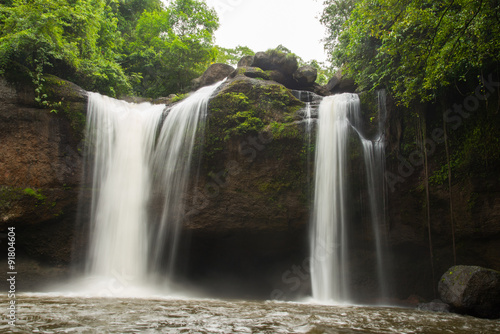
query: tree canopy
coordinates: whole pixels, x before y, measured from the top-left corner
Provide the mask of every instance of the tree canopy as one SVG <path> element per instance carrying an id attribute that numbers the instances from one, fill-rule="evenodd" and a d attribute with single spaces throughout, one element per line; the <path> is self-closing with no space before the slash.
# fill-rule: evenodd
<path id="1" fill-rule="evenodd" d="M 326 40 L 330 48 L 332 61 L 336 66 L 345 68 L 348 74 L 354 78 L 361 87 L 370 89 L 380 87 L 388 88 L 399 101 L 406 105 L 414 101 L 432 101 L 438 92 L 456 82 L 498 65 L 500 46 L 500 0 L 375 0 L 327 0 L 322 20 L 330 31 Z"/>
<path id="2" fill-rule="evenodd" d="M 185 88 L 190 81 L 201 73 L 217 57 L 213 42 L 213 34 L 219 25 L 215 10 L 208 8 L 204 1 L 188 0 L 172 0 L 165 7 L 160 0 L 5 0 L 0 2 L 0 74 L 10 69 L 13 62 L 22 65 L 32 72 L 51 73 L 79 84 L 84 88 L 113 96 L 132 94 L 154 97 L 178 92 Z"/>
<path id="3" fill-rule="evenodd" d="M 134 86 L 136 91 L 141 95 L 155 97 L 181 91 L 188 87 L 192 79 L 200 75 L 216 56 L 216 50 L 213 44 L 213 34 L 218 27 L 218 19 L 215 11 L 208 8 L 205 3 L 192 0 L 178 0 L 171 3 L 169 7 L 162 11 L 144 12 L 138 20 L 133 37 L 128 58 L 128 63 L 125 67 L 129 73 L 137 73 L 142 76 L 142 80 L 138 81 Z"/>

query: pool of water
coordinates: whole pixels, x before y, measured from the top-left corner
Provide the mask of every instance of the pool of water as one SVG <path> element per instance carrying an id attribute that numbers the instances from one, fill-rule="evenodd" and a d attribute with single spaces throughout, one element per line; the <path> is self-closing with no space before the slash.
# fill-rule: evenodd
<path id="1" fill-rule="evenodd" d="M 363 306 L 338 306 L 288 302 L 168 298 L 160 297 L 136 298 L 103 298 L 76 296 L 63 296 L 51 294 L 21 294 L 16 296 L 16 326 L 9 325 L 5 312 L 0 324 L 0 333 L 456 333 L 500 333 L 500 320 L 487 320 L 453 314 L 435 313 L 403 308 Z M 8 305 L 7 296 L 1 296 L 1 305 Z"/>

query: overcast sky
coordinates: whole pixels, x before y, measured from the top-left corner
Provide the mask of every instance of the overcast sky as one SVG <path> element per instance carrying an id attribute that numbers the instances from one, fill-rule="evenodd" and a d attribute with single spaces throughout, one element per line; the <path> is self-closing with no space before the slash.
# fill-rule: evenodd
<path id="1" fill-rule="evenodd" d="M 256 52 L 274 48 L 281 44 L 286 47 L 306 61 L 314 59 L 325 62 L 326 57 L 321 40 L 325 35 L 325 30 L 318 20 L 323 7 L 323 0 L 206 0 L 206 3 L 217 11 L 220 21 L 220 26 L 215 35 L 217 45 L 227 48 L 233 48 L 238 45 L 247 46 Z"/>

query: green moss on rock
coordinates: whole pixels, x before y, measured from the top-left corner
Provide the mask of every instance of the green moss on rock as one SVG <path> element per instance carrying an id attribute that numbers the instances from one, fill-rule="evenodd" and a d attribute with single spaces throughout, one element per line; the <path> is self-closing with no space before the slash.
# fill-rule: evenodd
<path id="1" fill-rule="evenodd" d="M 77 140 L 83 139 L 86 119 L 85 112 L 86 114 L 87 93 L 77 85 L 52 75 L 46 75 L 42 93 L 46 94 L 50 109 L 56 114 L 60 113 L 69 120 L 74 135 Z"/>
<path id="2" fill-rule="evenodd" d="M 7 212 L 11 207 L 13 203 L 19 200 L 23 197 L 23 193 L 22 189 L 13 187 L 1 186 L 0 187 L 0 210 L 3 212 Z"/>
<path id="3" fill-rule="evenodd" d="M 305 105 L 293 96 L 289 90 L 280 84 L 244 77 L 238 77 L 229 83 L 210 101 L 209 106 L 208 126 L 205 145 L 205 154 L 209 159 L 213 158 L 226 147 L 226 143 L 233 138 L 238 139 L 245 135 L 254 135 L 263 130 L 273 130 L 276 124 L 289 123 L 293 120 L 293 115 Z M 290 136 L 300 134 L 296 124 L 292 124 L 284 131 L 279 131 L 279 136 Z"/>

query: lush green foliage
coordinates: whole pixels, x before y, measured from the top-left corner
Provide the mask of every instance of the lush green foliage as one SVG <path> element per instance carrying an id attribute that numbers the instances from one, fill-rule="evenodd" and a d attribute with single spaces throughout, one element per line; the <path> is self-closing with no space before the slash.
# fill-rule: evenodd
<path id="1" fill-rule="evenodd" d="M 145 96 L 159 96 L 181 91 L 213 61 L 216 54 L 213 44 L 213 33 L 218 26 L 218 17 L 203 1 L 187 0 L 170 1 L 166 8 L 160 0 L 13 0 L 0 2 L 0 74 L 10 69 L 13 62 L 20 64 L 33 73 L 32 77 L 38 77 L 42 73 L 51 73 L 74 82 L 87 89 L 113 96 L 133 93 Z"/>
<path id="2" fill-rule="evenodd" d="M 416 100 L 432 101 L 440 90 L 470 76 L 474 76 L 497 64 L 500 50 L 500 2 L 495 0 L 403 0 L 364 0 L 356 2 L 348 19 L 344 21 L 344 15 L 326 26 L 331 29 L 327 41 L 336 46 L 331 56 L 336 66 L 343 66 L 362 88 L 387 87 L 396 98 L 406 105 Z M 331 19 L 330 12 L 325 11 L 322 21 L 327 24 Z M 326 1 L 326 4 L 347 3 L 350 1 Z"/>
<path id="3" fill-rule="evenodd" d="M 249 48 L 245 46 L 238 45 L 236 48 L 232 49 L 217 47 L 218 52 L 216 60 L 217 63 L 223 63 L 235 66 L 243 56 L 252 56 L 256 53 Z"/>
<path id="4" fill-rule="evenodd" d="M 82 1 L 56 0 L 13 0 L 11 6 L 1 5 L 0 10 L 0 71 L 5 71 L 10 61 L 18 62 L 33 71 L 40 65 L 45 72 L 49 67 L 54 74 L 65 73 L 67 78 L 75 81 L 88 89 L 101 91 L 113 95 L 117 92 L 123 93 L 130 91 L 130 85 L 123 71 L 117 62 L 122 40 L 117 29 L 117 21 L 110 6 L 103 0 Z"/>
<path id="5" fill-rule="evenodd" d="M 200 75 L 215 57 L 217 51 L 213 46 L 213 33 L 218 27 L 218 20 L 215 11 L 209 9 L 205 3 L 192 0 L 176 0 L 164 11 L 144 12 L 139 19 L 135 30 L 134 39 L 131 45 L 131 53 L 128 58 L 130 66 L 126 66 L 128 72 L 141 74 L 142 79 L 134 84 L 134 88 L 140 95 L 156 97 L 185 90 L 190 84 L 191 80 Z"/>
<path id="6" fill-rule="evenodd" d="M 328 34 L 324 40 L 325 44 L 325 48 L 332 54 L 334 50 L 338 43 L 338 38 L 340 34 L 343 30 L 345 22 L 348 20 L 355 5 L 355 0 L 327 0 L 323 2 L 325 6 L 320 21 L 327 28 Z"/>

